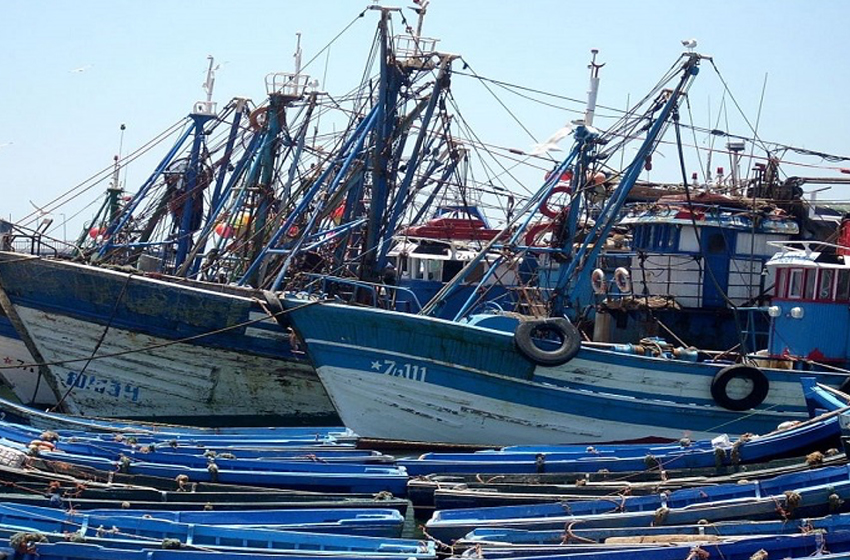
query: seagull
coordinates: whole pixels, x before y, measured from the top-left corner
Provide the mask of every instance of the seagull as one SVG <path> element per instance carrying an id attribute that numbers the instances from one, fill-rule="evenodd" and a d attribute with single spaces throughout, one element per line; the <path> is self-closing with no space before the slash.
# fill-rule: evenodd
<path id="1" fill-rule="evenodd" d="M 539 144 L 535 144 L 529 155 L 541 155 L 551 151 L 561 151 L 561 148 L 557 144 L 569 135 L 574 130 L 574 126 L 568 123 L 568 124 L 554 132 L 545 142 Z"/>
<path id="2" fill-rule="evenodd" d="M 86 65 L 70 70 L 69 69 L 69 73 L 80 73 L 84 72 L 93 66 L 90 64 Z"/>
<path id="3" fill-rule="evenodd" d="M 5 142 L 1 144 L 0 145 L 0 149 L 5 148 L 14 144 L 13 143 L 12 141 L 8 141 L 10 142 Z"/>
<path id="4" fill-rule="evenodd" d="M 693 51 L 693 50 L 697 45 L 697 40 L 693 38 L 689 39 L 686 39 L 681 41 L 682 45 L 686 47 L 689 51 Z"/>

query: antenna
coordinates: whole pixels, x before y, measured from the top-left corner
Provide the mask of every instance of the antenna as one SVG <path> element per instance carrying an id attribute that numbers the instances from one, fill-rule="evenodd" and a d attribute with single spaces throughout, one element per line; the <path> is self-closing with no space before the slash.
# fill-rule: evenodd
<path id="1" fill-rule="evenodd" d="M 596 58 L 598 53 L 598 49 L 591 49 L 592 59 L 588 67 L 590 70 L 590 80 L 587 104 L 584 121 L 584 124 L 589 127 L 592 126 L 594 117 L 599 85 L 599 71 L 605 64 L 596 64 Z"/>
<path id="2" fill-rule="evenodd" d="M 296 32 L 296 50 L 294 54 L 295 64 L 295 76 L 300 75 L 301 69 L 302 53 L 301 44 L 301 32 Z"/>
<path id="3" fill-rule="evenodd" d="M 120 132 L 119 139 L 119 147 L 118 154 L 114 156 L 113 161 L 114 161 L 113 166 L 112 183 L 109 188 L 116 190 L 121 190 L 119 178 L 120 174 L 120 163 L 123 151 L 123 147 L 124 133 L 126 129 L 126 125 L 122 123 L 119 128 Z"/>
<path id="4" fill-rule="evenodd" d="M 211 115 L 215 113 L 216 103 L 212 102 L 215 79 L 215 72 L 218 68 L 218 66 L 214 66 L 214 58 L 211 54 L 206 57 L 209 61 L 206 80 L 202 85 L 202 87 L 206 93 L 206 100 L 197 102 L 194 108 L 194 113 L 199 114 L 206 114 Z"/>
<path id="5" fill-rule="evenodd" d="M 418 15 L 416 31 L 415 35 L 417 39 L 422 36 L 421 35 L 424 19 L 430 0 L 413 0 L 418 7 L 414 9 Z"/>

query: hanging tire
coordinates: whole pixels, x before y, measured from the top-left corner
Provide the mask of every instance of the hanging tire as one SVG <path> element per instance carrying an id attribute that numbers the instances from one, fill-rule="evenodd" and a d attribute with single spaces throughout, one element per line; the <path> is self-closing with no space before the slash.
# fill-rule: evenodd
<path id="1" fill-rule="evenodd" d="M 762 371 L 756 367 L 742 364 L 735 364 L 721 369 L 714 377 L 711 384 L 711 395 L 720 406 L 733 411 L 743 411 L 751 409 L 761 404 L 765 399 L 769 390 L 769 384 L 768 380 Z M 727 388 L 729 383 L 735 378 L 751 380 L 753 386 L 751 391 L 746 396 L 736 399 L 728 395 Z"/>
<path id="2" fill-rule="evenodd" d="M 534 363 L 545 366 L 555 366 L 563 364 L 571 360 L 579 352 L 581 345 L 581 337 L 577 329 L 565 318 L 549 318 L 520 322 L 515 332 L 514 341 L 519 352 Z M 536 345 L 532 336 L 537 333 L 549 333 L 560 339 L 560 344 L 555 350 L 545 350 Z"/>

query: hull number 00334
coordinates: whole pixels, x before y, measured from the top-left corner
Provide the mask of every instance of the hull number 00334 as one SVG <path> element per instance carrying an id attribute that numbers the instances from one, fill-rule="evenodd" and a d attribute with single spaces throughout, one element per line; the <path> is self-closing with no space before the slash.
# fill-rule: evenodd
<path id="1" fill-rule="evenodd" d="M 371 369 L 382 373 L 388 375 L 424 382 L 426 377 L 427 371 L 426 367 L 408 363 L 401 363 L 391 360 L 384 360 L 382 361 L 373 361 L 371 364 Z"/>

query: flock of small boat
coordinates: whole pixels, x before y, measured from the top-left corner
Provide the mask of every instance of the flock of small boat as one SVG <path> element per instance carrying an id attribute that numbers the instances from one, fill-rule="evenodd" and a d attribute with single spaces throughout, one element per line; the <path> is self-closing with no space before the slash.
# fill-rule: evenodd
<path id="1" fill-rule="evenodd" d="M 463 452 L 431 452 L 402 460 L 360 447 L 356 436 L 344 428 L 195 428 L 173 425 L 107 421 L 42 412 L 2 400 L 5 420 L 0 421 L 0 538 L 8 539 L 5 552 L 15 557 L 128 560 L 166 555 L 173 560 L 197 558 L 413 558 L 597 557 L 612 558 L 778 557 L 787 558 L 850 554 L 850 466 L 843 451 L 844 427 L 850 423 L 850 397 L 806 378 L 802 388 L 814 418 L 764 435 L 666 443 L 524 446 Z M 244 480 L 227 476 L 238 472 L 251 474 Z M 412 519 L 425 522 L 414 534 Z M 310 481 L 291 477 L 310 472 Z"/>

